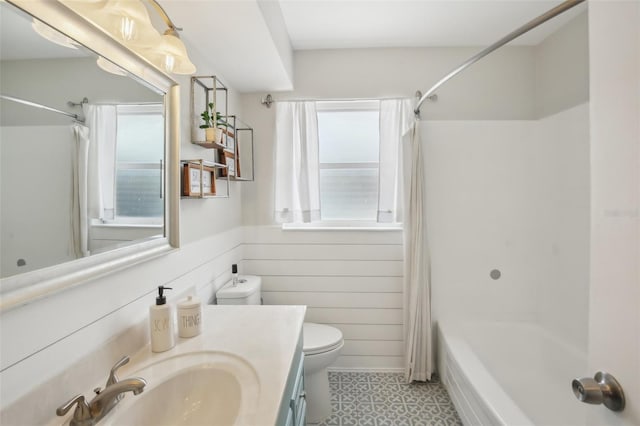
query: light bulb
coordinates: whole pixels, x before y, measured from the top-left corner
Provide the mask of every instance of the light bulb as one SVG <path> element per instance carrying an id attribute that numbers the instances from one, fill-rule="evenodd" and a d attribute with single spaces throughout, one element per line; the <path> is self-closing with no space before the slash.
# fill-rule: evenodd
<path id="1" fill-rule="evenodd" d="M 128 41 L 134 40 L 136 37 L 136 24 L 134 20 L 128 16 L 122 16 L 120 22 L 120 34 L 123 40 Z"/>
<path id="2" fill-rule="evenodd" d="M 164 63 L 164 67 L 167 72 L 172 73 L 174 69 L 175 65 L 175 58 L 174 56 L 170 54 L 166 54 L 165 56 Z"/>
<path id="3" fill-rule="evenodd" d="M 106 0 L 102 8 L 87 14 L 89 18 L 116 38 L 130 47 L 139 48 L 153 48 L 161 41 L 160 34 L 156 31 L 151 22 L 146 8 L 140 0 Z"/>

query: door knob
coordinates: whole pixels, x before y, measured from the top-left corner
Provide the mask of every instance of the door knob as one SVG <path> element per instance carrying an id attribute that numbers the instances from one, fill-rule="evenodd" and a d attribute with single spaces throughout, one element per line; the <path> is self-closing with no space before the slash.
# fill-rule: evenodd
<path id="1" fill-rule="evenodd" d="M 612 411 L 622 411 L 625 406 L 625 399 L 623 390 L 618 381 L 611 375 L 605 372 L 597 372 L 593 378 L 586 378 L 574 379 L 572 383 L 572 389 L 577 399 L 588 404 L 603 404 Z"/>

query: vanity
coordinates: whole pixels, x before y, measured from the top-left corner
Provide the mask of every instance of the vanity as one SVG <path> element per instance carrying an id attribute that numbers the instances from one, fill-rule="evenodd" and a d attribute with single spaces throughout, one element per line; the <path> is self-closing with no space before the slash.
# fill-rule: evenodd
<path id="1" fill-rule="evenodd" d="M 142 393 L 136 395 L 128 391 L 123 398 L 97 425 L 147 424 L 176 426 L 193 424 L 228 425 L 305 425 L 305 401 L 303 376 L 302 327 L 306 308 L 301 306 L 230 306 L 208 305 L 203 308 L 203 333 L 193 338 L 178 338 L 175 347 L 163 353 L 153 353 L 148 344 L 130 356 L 130 361 L 116 371 L 121 381 L 140 376 L 147 383 Z M 53 411 L 50 426 L 67 425 L 72 418 L 74 409 L 72 407 L 64 417 L 55 417 Z M 78 389 L 77 392 L 91 400 L 92 389 Z M 59 404 L 74 395 L 65 395 Z M 103 382 L 94 385 L 104 386 Z"/>

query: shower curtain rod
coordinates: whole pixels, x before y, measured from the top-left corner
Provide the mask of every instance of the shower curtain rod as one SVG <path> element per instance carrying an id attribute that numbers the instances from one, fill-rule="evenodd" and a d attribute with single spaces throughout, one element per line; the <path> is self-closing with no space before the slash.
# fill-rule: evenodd
<path id="1" fill-rule="evenodd" d="M 107 101 L 103 102 L 96 102 L 91 105 L 102 105 L 106 106 L 108 105 L 115 106 L 145 106 L 162 105 L 164 101 L 125 101 L 121 102 L 119 101 L 115 102 L 111 101 Z"/>
<path id="2" fill-rule="evenodd" d="M 564 12 L 585 1 L 586 0 L 567 0 L 508 34 L 493 44 L 478 53 L 464 62 L 445 76 L 431 87 L 428 91 L 421 96 L 417 103 L 414 111 L 416 118 L 420 119 L 420 107 L 426 99 L 431 97 L 438 88 L 446 82 L 479 60 L 511 41 L 545 22 Z"/>
<path id="3" fill-rule="evenodd" d="M 118 106 L 116 105 L 130 106 L 128 105 L 134 106 L 141 105 L 139 106 L 154 105 L 158 105 L 164 103 L 161 101 L 111 101 L 111 102 L 108 101 L 104 102 L 96 102 L 91 104 L 96 105 L 113 105 Z M 81 107 L 86 104 L 90 103 L 87 97 L 84 97 L 81 102 L 77 103 L 76 102 L 68 101 L 67 104 L 71 107 Z"/>
<path id="4" fill-rule="evenodd" d="M 273 103 L 280 102 L 301 102 L 305 101 L 312 102 L 339 102 L 372 101 L 390 100 L 405 99 L 410 97 L 394 96 L 396 97 L 368 98 L 298 98 L 280 99 L 276 100 L 271 94 L 268 94 L 260 100 L 261 104 L 269 108 L 270 108 Z M 436 100 L 437 96 L 434 95 L 431 99 Z"/>
<path id="5" fill-rule="evenodd" d="M 46 110 L 60 114 L 70 117 L 79 122 L 84 123 L 84 120 L 80 118 L 77 114 L 75 114 L 60 110 L 40 104 L 22 99 L 2 94 L 1 93 L 0 98 L 30 106 Z"/>

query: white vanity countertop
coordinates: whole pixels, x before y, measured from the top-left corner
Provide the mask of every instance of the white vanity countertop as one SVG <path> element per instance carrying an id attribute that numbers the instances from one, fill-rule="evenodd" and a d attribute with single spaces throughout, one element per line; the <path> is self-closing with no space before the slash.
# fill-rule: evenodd
<path id="1" fill-rule="evenodd" d="M 230 353 L 243 359 L 252 366 L 258 376 L 259 388 L 257 395 L 255 419 L 259 420 L 256 425 L 275 425 L 290 369 L 293 362 L 297 344 L 301 333 L 306 307 L 302 306 L 276 306 L 204 305 L 203 310 L 203 332 L 198 336 L 191 338 L 176 337 L 176 347 L 164 352 L 152 353 L 149 344 L 130 357 L 130 362 L 118 370 L 118 377 L 122 379 L 134 376 L 137 370 L 166 359 L 186 354 L 213 351 Z M 125 398 L 136 398 L 128 392 Z M 89 395 L 90 389 L 85 389 L 85 395 Z M 61 424 L 63 419 L 58 418 L 57 424 Z"/>

